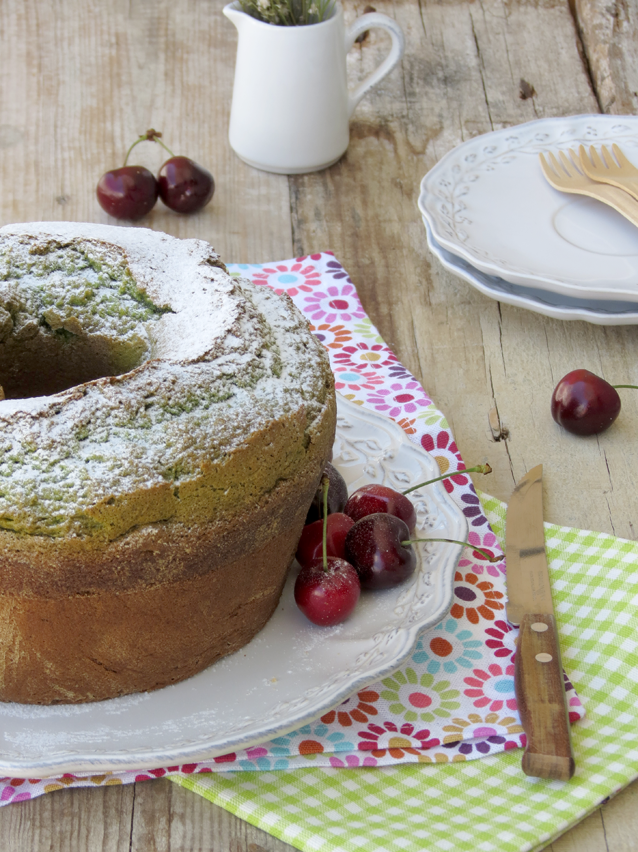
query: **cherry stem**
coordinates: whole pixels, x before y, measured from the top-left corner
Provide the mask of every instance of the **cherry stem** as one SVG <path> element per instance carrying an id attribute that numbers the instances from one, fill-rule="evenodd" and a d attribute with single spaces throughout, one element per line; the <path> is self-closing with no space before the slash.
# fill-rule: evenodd
<path id="1" fill-rule="evenodd" d="M 492 472 L 492 467 L 488 464 L 483 465 L 479 465 L 472 468 L 453 471 L 444 474 L 438 477 L 411 487 L 408 489 L 402 492 L 404 496 L 420 488 L 447 478 L 457 475 L 476 472 L 486 475 Z"/>
<path id="2" fill-rule="evenodd" d="M 400 542 L 403 547 L 411 544 L 422 542 L 428 542 L 432 541 L 437 542 L 443 542 L 459 544 L 471 548 L 479 553 L 491 563 L 496 563 L 502 561 L 503 556 L 492 556 L 489 552 L 466 541 L 463 541 L 446 538 L 426 538 L 422 539 L 416 539 Z"/>
<path id="3" fill-rule="evenodd" d="M 129 148 L 126 155 L 123 166 L 126 166 L 129 156 L 134 148 L 141 142 L 146 141 L 154 141 L 159 143 L 171 156 L 175 156 L 171 150 L 161 141 L 161 132 L 156 131 L 153 129 L 149 129 L 146 133 L 140 136 Z"/>
<path id="4" fill-rule="evenodd" d="M 327 571 L 327 530 L 328 504 L 329 478 L 324 474 L 321 481 L 323 501 L 323 518 L 322 541 L 322 549 L 323 567 L 324 571 Z"/>
<path id="5" fill-rule="evenodd" d="M 615 388 L 615 389 L 620 388 L 629 388 L 638 389 L 638 386 L 629 384 L 620 384 L 616 385 L 611 386 Z"/>

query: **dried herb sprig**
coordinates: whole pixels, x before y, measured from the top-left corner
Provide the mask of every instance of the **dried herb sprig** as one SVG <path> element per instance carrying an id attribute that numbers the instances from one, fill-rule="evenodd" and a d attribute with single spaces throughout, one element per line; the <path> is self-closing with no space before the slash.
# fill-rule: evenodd
<path id="1" fill-rule="evenodd" d="M 335 5 L 335 0 L 239 0 L 242 11 L 261 21 L 280 26 L 304 26 L 319 23 L 330 18 L 334 11 Z"/>

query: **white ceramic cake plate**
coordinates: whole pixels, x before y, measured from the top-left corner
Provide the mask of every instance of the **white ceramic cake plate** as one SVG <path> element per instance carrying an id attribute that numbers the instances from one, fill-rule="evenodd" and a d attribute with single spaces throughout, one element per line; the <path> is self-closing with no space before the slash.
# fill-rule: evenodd
<path id="1" fill-rule="evenodd" d="M 540 289 L 512 284 L 499 277 L 490 275 L 477 269 L 465 260 L 450 252 L 437 243 L 432 234 L 428 221 L 423 217 L 429 248 L 446 269 L 469 283 L 486 296 L 501 302 L 530 310 L 549 317 L 565 320 L 581 320 L 600 325 L 615 325 L 638 324 L 638 304 L 609 300 L 588 300 L 575 297 L 564 296 Z"/>
<path id="2" fill-rule="evenodd" d="M 186 681 L 160 690 L 97 703 L 41 707 L 30 705 L 0 704 L 0 775 L 23 777 L 45 777 L 64 773 L 122 771 L 197 762 L 273 739 L 315 719 L 359 689 L 396 669 L 410 655 L 421 631 L 438 623 L 452 604 L 454 573 L 462 548 L 450 543 L 417 544 L 418 568 L 404 585 L 381 592 L 363 594 L 353 615 L 344 624 L 331 628 L 314 627 L 297 609 L 292 595 L 296 570 L 292 572 L 274 616 L 249 645 Z M 402 489 L 440 475 L 436 461 L 408 438 L 395 422 L 339 398 L 334 461 L 351 490 L 371 480 Z M 439 482 L 412 494 L 417 511 L 418 534 L 466 540 L 467 520 Z"/>
<path id="3" fill-rule="evenodd" d="M 480 271 L 516 284 L 574 298 L 631 301 L 638 306 L 638 229 L 602 202 L 576 195 L 567 195 L 552 188 L 543 176 L 538 159 L 538 153 L 616 142 L 631 160 L 638 165 L 638 116 L 585 115 L 573 117 L 547 118 L 472 138 L 446 154 L 422 179 L 419 207 L 439 245 Z"/>

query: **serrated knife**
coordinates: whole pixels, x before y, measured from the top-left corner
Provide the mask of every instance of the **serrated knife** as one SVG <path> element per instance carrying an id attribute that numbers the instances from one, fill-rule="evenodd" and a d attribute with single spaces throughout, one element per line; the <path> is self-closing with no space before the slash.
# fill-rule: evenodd
<path id="1" fill-rule="evenodd" d="M 520 627 L 515 660 L 515 690 L 521 722 L 527 737 L 527 745 L 522 761 L 523 771 L 530 776 L 562 780 L 571 779 L 575 768 L 565 694 L 560 648 L 552 600 L 544 537 L 542 495 L 542 464 L 527 473 L 516 486 L 507 508 L 506 525 L 506 552 L 507 616 L 510 623 Z"/>

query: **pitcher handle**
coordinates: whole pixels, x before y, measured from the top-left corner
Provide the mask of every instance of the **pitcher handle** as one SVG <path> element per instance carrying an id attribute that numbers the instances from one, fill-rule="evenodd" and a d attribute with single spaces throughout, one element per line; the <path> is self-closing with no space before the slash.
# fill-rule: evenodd
<path id="1" fill-rule="evenodd" d="M 390 52 L 386 58 L 354 91 L 349 93 L 348 104 L 348 117 L 351 117 L 356 107 L 366 92 L 390 72 L 399 61 L 403 55 L 405 44 L 404 34 L 400 26 L 389 16 L 379 13 L 368 13 L 359 17 L 347 31 L 345 45 L 347 53 L 351 48 L 359 35 L 372 28 L 383 28 L 390 34 L 392 41 Z"/>

